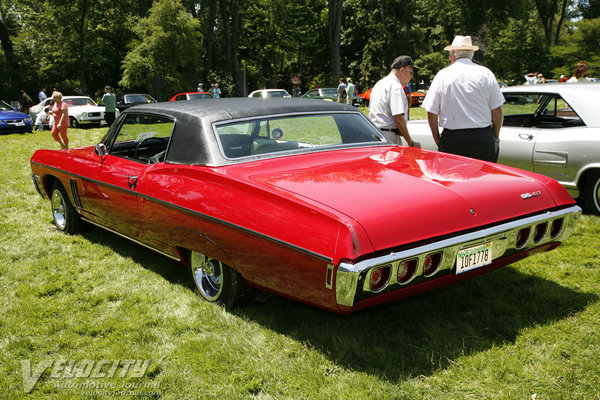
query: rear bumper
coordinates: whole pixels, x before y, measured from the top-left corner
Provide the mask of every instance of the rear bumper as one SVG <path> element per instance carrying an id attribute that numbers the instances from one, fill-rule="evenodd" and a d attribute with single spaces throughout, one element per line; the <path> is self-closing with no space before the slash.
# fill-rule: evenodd
<path id="1" fill-rule="evenodd" d="M 519 260 L 539 251 L 547 251 L 556 247 L 571 234 L 581 213 L 581 208 L 575 205 L 569 207 L 530 216 L 426 244 L 353 263 L 341 263 L 336 272 L 335 287 L 336 301 L 342 312 L 388 301 L 449 284 Z M 456 260 L 459 250 L 489 242 L 493 242 L 493 259 L 491 264 L 456 275 Z M 375 293 L 371 290 L 369 276 L 373 268 L 391 267 L 390 279 L 386 286 Z M 397 277 L 399 264 L 406 260 L 418 260 L 416 270 L 412 279 L 402 283 Z M 440 264 L 435 273 L 425 276 L 424 265 L 427 255 L 442 253 Z M 523 231 L 529 236 L 524 238 Z"/>

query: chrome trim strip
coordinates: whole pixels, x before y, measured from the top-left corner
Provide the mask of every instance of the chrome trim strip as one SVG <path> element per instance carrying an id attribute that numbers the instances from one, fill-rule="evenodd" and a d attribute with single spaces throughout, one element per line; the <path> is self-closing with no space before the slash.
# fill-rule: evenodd
<path id="1" fill-rule="evenodd" d="M 181 260 L 180 258 L 172 256 L 157 249 L 137 240 L 130 237 L 114 230 L 92 221 L 86 218 L 80 216 L 82 220 L 86 221 L 86 222 L 105 230 L 117 235 L 144 247 L 154 251 L 175 261 L 180 262 Z"/>
<path id="2" fill-rule="evenodd" d="M 240 231 L 280 245 L 319 259 L 328 263 L 332 263 L 333 259 L 329 257 L 267 235 L 215 217 L 205 214 L 152 197 L 139 193 L 134 190 L 130 190 L 93 179 L 43 164 L 32 162 L 30 163 L 48 168 L 52 170 L 78 178 L 98 185 L 107 187 L 124 193 L 128 193 L 169 208 L 188 213 L 200 218 L 235 229 Z"/>
<path id="3" fill-rule="evenodd" d="M 551 218 L 556 218 L 568 214 L 576 212 L 581 212 L 581 208 L 577 206 L 573 206 L 569 208 L 530 217 L 488 228 L 478 231 L 454 237 L 437 242 L 403 251 L 382 256 L 363 261 L 356 264 L 348 264 L 344 263 L 340 264 L 340 269 L 347 272 L 359 272 L 372 266 L 391 262 L 395 260 L 411 257 L 423 253 L 429 253 L 441 248 L 453 246 L 461 243 L 476 240 L 486 236 L 490 236 L 525 225 L 532 224 Z"/>
<path id="4" fill-rule="evenodd" d="M 74 204 L 77 208 L 82 209 L 82 205 L 79 196 L 77 187 L 77 183 L 76 179 L 72 178 L 69 179 L 71 194 L 73 198 L 73 202 Z"/>
<path id="5" fill-rule="evenodd" d="M 581 211 L 580 207 L 574 205 L 567 208 L 531 216 L 443 240 L 365 260 L 355 263 L 340 263 L 336 272 L 335 287 L 337 304 L 352 307 L 359 291 L 370 292 L 365 278 L 363 288 L 359 288 L 359 282 L 364 272 L 374 267 L 389 264 L 392 268 L 392 277 L 388 287 L 395 285 L 397 289 L 408 284 L 406 283 L 395 282 L 395 271 L 400 261 L 416 257 L 421 261 L 429 254 L 443 250 L 444 254 L 435 277 L 440 271 L 450 271 L 454 266 L 456 253 L 460 248 L 470 246 L 474 244 L 492 241 L 494 245 L 494 259 L 502 258 L 508 251 L 519 252 L 542 245 L 545 243 L 558 242 L 567 237 L 574 228 Z M 537 224 L 547 222 L 545 237 L 536 243 L 533 242 L 534 229 L 531 229 L 527 243 L 523 248 L 517 249 L 513 246 L 518 230 L 522 228 Z M 551 221 L 562 217 L 564 218 L 562 230 L 552 238 L 548 237 Z M 422 261 L 414 274 L 423 276 L 422 271 Z"/>

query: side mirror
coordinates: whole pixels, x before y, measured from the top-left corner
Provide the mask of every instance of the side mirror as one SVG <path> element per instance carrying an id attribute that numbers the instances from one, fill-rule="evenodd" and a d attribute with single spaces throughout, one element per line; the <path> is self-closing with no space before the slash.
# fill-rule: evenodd
<path id="1" fill-rule="evenodd" d="M 102 158 L 103 157 L 107 154 L 107 150 L 105 145 L 103 144 L 105 143 L 100 143 L 96 144 L 94 149 L 96 154 L 100 157 Z"/>

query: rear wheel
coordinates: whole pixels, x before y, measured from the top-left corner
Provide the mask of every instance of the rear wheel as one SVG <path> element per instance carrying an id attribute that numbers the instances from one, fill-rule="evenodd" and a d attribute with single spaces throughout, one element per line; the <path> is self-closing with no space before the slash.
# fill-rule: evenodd
<path id="1" fill-rule="evenodd" d="M 76 233 L 79 230 L 81 222 L 79 216 L 72 205 L 64 188 L 60 182 L 56 181 L 52 186 L 51 193 L 51 208 L 54 224 L 61 231 L 70 234 Z"/>
<path id="2" fill-rule="evenodd" d="M 245 293 L 245 285 L 243 279 L 239 273 L 227 265 L 217 260 L 192 251 L 189 259 L 190 270 L 195 292 L 202 298 L 207 301 L 217 303 L 229 309 L 238 304 Z"/>
<path id="3" fill-rule="evenodd" d="M 588 178 L 584 191 L 584 196 L 586 207 L 588 212 L 595 215 L 600 215 L 600 173 L 596 172 Z"/>

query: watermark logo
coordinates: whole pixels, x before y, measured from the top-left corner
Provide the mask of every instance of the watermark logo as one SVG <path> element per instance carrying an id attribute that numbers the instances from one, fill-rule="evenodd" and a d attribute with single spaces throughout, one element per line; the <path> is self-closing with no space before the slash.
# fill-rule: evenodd
<path id="1" fill-rule="evenodd" d="M 91 381 L 83 383 L 73 384 L 68 385 L 64 382 L 73 379 L 97 379 L 112 378 L 116 377 L 121 378 L 140 378 L 144 376 L 150 364 L 151 360 L 86 360 L 46 359 L 34 364 L 29 359 L 21 361 L 21 368 L 23 380 L 23 386 L 25 393 L 30 393 L 46 371 L 51 370 L 49 378 L 63 383 L 57 383 L 57 387 L 72 388 L 96 388 L 101 387 L 105 389 L 109 387 Z M 112 388 L 117 385 L 105 383 Z"/>

